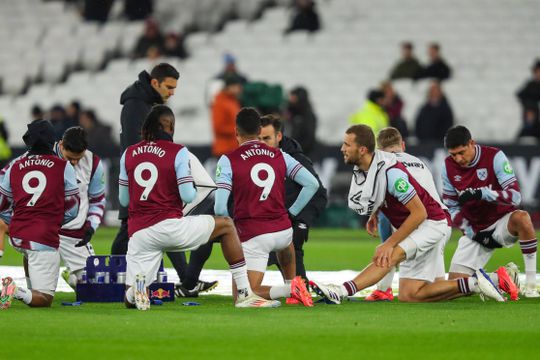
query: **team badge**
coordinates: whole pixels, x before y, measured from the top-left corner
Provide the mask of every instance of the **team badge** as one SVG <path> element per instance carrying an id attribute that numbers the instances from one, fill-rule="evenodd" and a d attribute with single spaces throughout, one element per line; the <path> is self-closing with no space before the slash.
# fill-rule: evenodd
<path id="1" fill-rule="evenodd" d="M 486 180 L 488 175 L 487 169 L 485 168 L 481 168 L 476 170 L 478 179 L 482 181 Z"/>
<path id="2" fill-rule="evenodd" d="M 510 175 L 514 173 L 512 168 L 509 162 L 507 161 L 506 161 L 503 166 L 503 170 L 505 173 Z"/>
<path id="3" fill-rule="evenodd" d="M 409 185 L 407 181 L 406 181 L 402 178 L 401 178 L 397 180 L 396 181 L 394 185 L 395 190 L 401 193 L 406 193 L 409 187 Z"/>
<path id="4" fill-rule="evenodd" d="M 454 181 L 459 182 L 461 182 L 462 179 L 460 175 L 455 175 L 454 177 Z"/>

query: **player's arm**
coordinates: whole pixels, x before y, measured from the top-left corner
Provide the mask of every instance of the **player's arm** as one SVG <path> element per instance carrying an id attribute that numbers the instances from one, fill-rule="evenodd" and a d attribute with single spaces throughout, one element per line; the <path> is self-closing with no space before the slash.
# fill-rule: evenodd
<path id="1" fill-rule="evenodd" d="M 184 203 L 190 203 L 196 198 L 197 192 L 191 172 L 189 161 L 189 153 L 188 149 L 184 146 L 177 154 L 175 160 L 175 168 L 178 188 L 181 198 Z"/>
<path id="2" fill-rule="evenodd" d="M 392 253 L 394 248 L 414 231 L 427 217 L 427 213 L 426 209 L 409 180 L 408 174 L 399 169 L 390 169 L 387 173 L 387 190 L 391 196 L 395 198 L 408 209 L 409 214 L 400 227 L 382 244 L 378 246 L 373 259 L 376 265 L 385 267 L 389 266 Z"/>
<path id="3" fill-rule="evenodd" d="M 101 160 L 98 158 L 95 159 L 98 163 L 89 184 L 88 190 L 89 208 L 86 221 L 87 221 L 95 232 L 103 220 L 104 210 L 106 204 L 105 191 L 105 186 L 104 169 Z"/>
<path id="4" fill-rule="evenodd" d="M 230 194 L 232 190 L 232 169 L 230 161 L 227 156 L 223 155 L 219 160 L 217 165 L 216 176 L 216 184 L 218 188 L 216 192 L 214 210 L 216 215 L 221 216 L 229 216 L 228 207 L 227 207 Z"/>
<path id="5" fill-rule="evenodd" d="M 485 187 L 481 189 L 482 193 L 482 200 L 505 205 L 519 206 L 521 203 L 521 195 L 518 181 L 510 164 L 505 154 L 501 151 L 499 151 L 494 158 L 493 166 L 498 182 L 502 189 L 503 190 L 492 190 L 491 188 Z"/>
<path id="6" fill-rule="evenodd" d="M 303 187 L 295 201 L 288 210 L 291 215 L 296 216 L 300 213 L 315 194 L 319 188 L 319 183 L 313 174 L 312 174 L 301 164 L 284 151 L 283 154 L 287 168 L 287 176 L 294 181 Z"/>
<path id="7" fill-rule="evenodd" d="M 443 190 L 442 199 L 443 203 L 447 206 L 454 226 L 462 230 L 462 231 L 467 237 L 471 238 L 475 235 L 472 228 L 468 222 L 463 216 L 461 212 L 461 206 L 459 202 L 459 195 L 457 190 L 451 183 L 449 179 L 447 174 L 446 167 L 443 165 L 441 177 L 442 175 Z"/>
<path id="8" fill-rule="evenodd" d="M 125 164 L 125 158 L 126 150 L 121 157 L 120 162 L 120 168 L 119 181 L 118 179 L 119 185 L 119 191 L 118 195 L 120 204 L 124 207 L 127 207 L 129 204 L 129 183 L 126 169 Z"/>
<path id="9" fill-rule="evenodd" d="M 68 161 L 65 166 L 64 175 L 64 194 L 65 198 L 64 213 L 64 224 L 69 222 L 77 217 L 79 209 L 80 200 L 79 195 L 79 189 L 77 183 L 76 174 L 74 168 Z"/>
<path id="10" fill-rule="evenodd" d="M 4 176 L 0 184 L 0 212 L 2 212 L 2 218 L 5 222 L 9 224 L 11 219 L 13 202 L 12 195 L 12 190 L 10 180 L 10 176 L 11 168 L 4 168 Z"/>

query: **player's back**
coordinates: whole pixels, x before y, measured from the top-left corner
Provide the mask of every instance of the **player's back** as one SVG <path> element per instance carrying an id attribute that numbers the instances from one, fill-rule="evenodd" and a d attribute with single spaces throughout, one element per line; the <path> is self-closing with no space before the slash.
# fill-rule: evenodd
<path id="1" fill-rule="evenodd" d="M 65 207 L 65 196 L 71 194 L 65 193 L 64 179 L 67 162 L 53 155 L 28 155 L 20 158 L 13 163 L 9 172 L 13 202 L 13 214 L 9 228 L 10 236 L 18 247 L 29 248 L 28 242 L 31 241 L 57 248 L 59 240 L 58 234 L 63 220 Z M 20 239 L 23 243 L 17 244 Z M 79 192 L 75 189 L 74 193 Z"/>
<path id="2" fill-rule="evenodd" d="M 244 241 L 261 234 L 281 231 L 291 226 L 285 205 L 285 178 L 287 174 L 287 166 L 281 150 L 270 147 L 260 141 L 248 141 L 232 152 L 227 155 L 231 164 L 232 174 L 232 190 L 234 202 L 234 220 L 241 240 Z"/>
<path id="3" fill-rule="evenodd" d="M 399 153 L 395 153 L 397 160 L 404 165 L 413 178 L 427 191 L 432 198 L 440 204 L 443 209 L 447 209 L 448 208 L 444 205 L 436 188 L 432 173 L 424 162 L 418 158 L 410 154 L 403 152 Z"/>
<path id="4" fill-rule="evenodd" d="M 154 142 L 143 141 L 128 147 L 125 153 L 125 168 L 127 173 L 129 186 L 129 207 L 128 227 L 130 236 L 140 229 L 146 228 L 164 220 L 172 218 L 181 218 L 183 205 L 178 189 L 179 182 L 183 179 L 177 179 L 175 168 L 175 161 L 176 157 L 183 146 L 166 140 L 158 140 Z"/>

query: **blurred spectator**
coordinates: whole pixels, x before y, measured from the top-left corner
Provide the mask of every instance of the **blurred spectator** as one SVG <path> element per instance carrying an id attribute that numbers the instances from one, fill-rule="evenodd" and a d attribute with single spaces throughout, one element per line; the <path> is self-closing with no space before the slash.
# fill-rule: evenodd
<path id="1" fill-rule="evenodd" d="M 384 108 L 385 96 L 383 92 L 379 90 L 373 89 L 368 92 L 367 98 L 362 108 L 356 113 L 350 116 L 349 121 L 352 125 L 360 124 L 364 124 L 370 127 L 374 132 L 376 134 L 382 129 L 389 126 L 389 118 Z"/>
<path id="2" fill-rule="evenodd" d="M 114 0 L 100 0 L 98 1 L 94 0 L 84 0 L 84 8 L 83 13 L 85 21 L 97 21 L 103 23 L 107 21 L 112 5 Z"/>
<path id="3" fill-rule="evenodd" d="M 531 136 L 540 138 L 540 121 L 539 117 L 540 111 L 540 58 L 535 63 L 532 68 L 533 77 L 517 92 L 517 96 L 522 106 L 523 114 L 523 126 L 519 133 L 518 137 Z"/>
<path id="4" fill-rule="evenodd" d="M 92 110 L 86 110 L 81 112 L 79 118 L 80 126 L 84 128 L 87 134 L 88 148 L 100 157 L 104 158 L 117 157 L 120 151 L 119 147 L 114 140 L 111 133 L 111 128 L 103 124 L 98 120 L 94 111 Z"/>
<path id="5" fill-rule="evenodd" d="M 300 144 L 305 154 L 310 156 L 316 145 L 316 136 L 317 118 L 313 110 L 309 97 L 308 91 L 303 87 L 295 87 L 289 94 L 288 98 L 287 111 L 285 115 L 285 120 L 287 133 Z"/>
<path id="6" fill-rule="evenodd" d="M 44 118 L 44 113 L 42 109 L 39 105 L 36 104 L 32 106 L 31 111 L 31 122 L 38 120 L 43 120 Z"/>
<path id="7" fill-rule="evenodd" d="M 233 55 L 229 53 L 225 53 L 223 57 L 224 67 L 222 71 L 215 78 L 223 80 L 228 77 L 233 77 L 241 80 L 241 84 L 245 84 L 248 80 L 243 74 L 238 71 L 236 64 L 236 59 Z"/>
<path id="8" fill-rule="evenodd" d="M 213 130 L 214 132 L 214 140 L 212 146 L 212 153 L 216 158 L 235 149 L 238 145 L 236 137 L 236 116 L 241 107 L 239 101 L 242 91 L 242 79 L 233 75 L 224 78 L 225 86 L 215 97 L 211 109 Z"/>
<path id="9" fill-rule="evenodd" d="M 160 31 L 159 26 L 154 19 L 148 18 L 145 22 L 144 34 L 139 38 L 137 43 L 133 52 L 133 58 L 141 58 L 145 57 L 155 54 L 156 48 L 160 55 L 163 51 L 164 45 L 164 39 Z M 152 49 L 153 46 L 155 49 Z"/>
<path id="10" fill-rule="evenodd" d="M 414 49 L 412 42 L 403 42 L 401 46 L 401 50 L 402 56 L 391 71 L 390 75 L 390 79 L 414 79 L 419 72 L 422 68 L 419 62 L 413 53 Z"/>
<path id="11" fill-rule="evenodd" d="M 416 136 L 420 141 L 441 143 L 447 130 L 452 127 L 454 122 L 452 110 L 438 82 L 433 82 L 428 90 L 427 101 L 421 108 L 416 118 L 416 123 L 415 130 Z"/>
<path id="12" fill-rule="evenodd" d="M 78 101 L 74 100 L 66 107 L 66 117 L 69 122 L 73 124 L 79 124 L 79 119 L 81 108 L 80 104 Z"/>
<path id="13" fill-rule="evenodd" d="M 77 126 L 79 121 L 75 122 L 68 118 L 66 112 L 64 108 L 61 104 L 56 104 L 49 110 L 49 119 L 54 127 L 55 135 L 55 140 L 57 141 L 61 140 L 65 130 L 73 126 Z"/>
<path id="14" fill-rule="evenodd" d="M 289 26 L 285 31 L 285 33 L 289 33 L 295 31 L 301 30 L 305 30 L 311 32 L 316 32 L 321 28 L 320 23 L 319 16 L 315 8 L 315 2 L 312 0 L 296 0 L 294 7 L 294 13 L 292 17 L 291 22 Z"/>
<path id="15" fill-rule="evenodd" d="M 9 134 L 3 118 L 4 117 L 0 116 L 0 168 L 3 168 L 8 163 L 10 159 L 12 154 L 11 149 L 8 143 L 9 138 Z M 0 239 L 0 240 L 3 244 L 3 239 Z"/>
<path id="16" fill-rule="evenodd" d="M 404 139 L 409 136 L 407 125 L 405 121 L 402 116 L 402 111 L 404 104 L 401 98 L 395 91 L 390 81 L 386 81 L 381 84 L 381 89 L 384 94 L 384 108 L 389 118 L 390 126 L 398 129 Z"/>
<path id="17" fill-rule="evenodd" d="M 153 0 L 124 0 L 124 13 L 130 21 L 141 20 L 145 19 L 152 14 L 153 10 Z"/>
<path id="18" fill-rule="evenodd" d="M 163 54 L 167 56 L 177 57 L 181 59 L 184 59 L 188 57 L 188 54 L 184 46 L 184 38 L 183 34 L 168 33 L 165 38 Z"/>
<path id="19" fill-rule="evenodd" d="M 428 55 L 430 59 L 430 64 L 421 69 L 418 73 L 416 77 L 417 79 L 430 78 L 436 79 L 440 81 L 448 79 L 451 77 L 451 70 L 450 68 L 441 56 L 440 51 L 440 46 L 436 43 L 431 43 L 428 48 Z"/>

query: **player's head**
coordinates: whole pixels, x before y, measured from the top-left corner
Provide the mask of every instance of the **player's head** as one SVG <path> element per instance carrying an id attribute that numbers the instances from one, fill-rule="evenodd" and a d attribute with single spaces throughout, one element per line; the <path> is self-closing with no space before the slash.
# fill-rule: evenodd
<path id="1" fill-rule="evenodd" d="M 280 143 L 282 139 L 282 121 L 278 116 L 269 114 L 261 117 L 261 130 L 259 136 L 259 140 L 262 141 L 271 147 L 278 148 Z"/>
<path id="2" fill-rule="evenodd" d="M 393 127 L 388 127 L 381 130 L 378 134 L 377 138 L 377 142 L 378 148 L 384 151 L 391 152 L 401 152 L 405 150 L 405 144 L 399 131 L 399 130 Z"/>
<path id="3" fill-rule="evenodd" d="M 349 127 L 346 131 L 341 151 L 344 157 L 344 163 L 349 164 L 358 165 L 363 157 L 373 154 L 375 147 L 375 136 L 371 128 L 366 125 L 360 124 Z"/>
<path id="4" fill-rule="evenodd" d="M 150 85 L 159 93 L 163 101 L 166 102 L 174 93 L 177 86 L 177 81 L 179 77 L 178 71 L 171 65 L 167 63 L 160 63 L 153 68 L 150 73 L 151 79 Z"/>
<path id="5" fill-rule="evenodd" d="M 67 129 L 64 133 L 62 139 L 59 143 L 59 148 L 63 158 L 68 161 L 75 167 L 84 156 L 87 149 L 88 145 L 86 137 L 86 132 L 81 126 L 75 126 Z"/>
<path id="6" fill-rule="evenodd" d="M 52 125 L 49 121 L 43 120 L 37 120 L 28 124 L 26 133 L 23 136 L 23 140 L 29 150 L 30 154 L 53 154 L 53 148 L 55 140 L 55 134 L 54 129 Z"/>
<path id="7" fill-rule="evenodd" d="M 170 108 L 164 105 L 155 105 L 145 119 L 142 126 L 141 131 L 142 139 L 148 141 L 154 141 L 162 139 L 172 139 L 172 135 L 174 134 L 175 122 L 174 114 Z"/>
<path id="8" fill-rule="evenodd" d="M 257 139 L 260 133 L 261 129 L 261 121 L 259 112 L 254 108 L 251 107 L 241 108 L 236 117 L 236 135 L 240 143 L 249 139 Z"/>
<path id="9" fill-rule="evenodd" d="M 468 166 L 473 160 L 476 154 L 475 146 L 475 142 L 472 138 L 470 131 L 465 126 L 458 125 L 449 129 L 446 134 L 444 140 L 444 144 L 450 155 L 457 164 L 463 167 Z"/>

